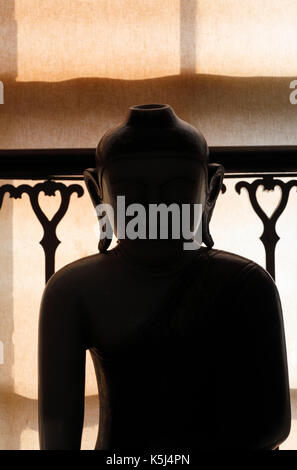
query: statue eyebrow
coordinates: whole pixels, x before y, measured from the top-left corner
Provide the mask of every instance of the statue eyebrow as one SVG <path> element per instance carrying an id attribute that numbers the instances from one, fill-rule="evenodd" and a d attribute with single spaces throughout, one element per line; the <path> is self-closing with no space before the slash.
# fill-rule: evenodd
<path id="1" fill-rule="evenodd" d="M 194 177 L 184 176 L 179 176 L 168 180 L 160 186 L 162 187 L 165 186 L 170 183 L 177 183 L 182 180 L 185 181 L 189 182 L 193 184 L 197 183 L 197 179 L 193 178 Z"/>
<path id="2" fill-rule="evenodd" d="M 120 178 L 115 180 L 111 180 L 111 184 L 114 185 L 125 182 L 126 183 L 131 183 L 135 185 L 144 186 L 146 185 L 141 181 L 137 180 L 136 180 L 133 178 L 126 177 L 122 177 Z"/>
<path id="3" fill-rule="evenodd" d="M 180 176 L 172 178 L 171 178 L 159 184 L 144 183 L 143 181 L 139 180 L 135 180 L 134 178 L 124 177 L 114 180 L 111 181 L 111 184 L 114 185 L 121 183 L 129 183 L 135 186 L 137 186 L 146 187 L 150 185 L 152 186 L 161 187 L 161 188 L 171 183 L 175 183 L 177 184 L 181 181 L 185 181 L 192 184 L 196 184 L 197 180 L 195 178 L 187 176 Z"/>

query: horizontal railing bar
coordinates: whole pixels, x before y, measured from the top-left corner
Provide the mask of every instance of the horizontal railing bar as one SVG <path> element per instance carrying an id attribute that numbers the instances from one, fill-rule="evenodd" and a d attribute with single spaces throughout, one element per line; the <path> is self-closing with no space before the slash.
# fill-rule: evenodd
<path id="1" fill-rule="evenodd" d="M 279 177 L 284 178 L 289 177 L 287 178 L 297 177 L 297 172 L 289 172 L 285 171 L 287 172 L 278 172 L 280 173 L 272 172 L 268 172 L 248 173 L 229 173 L 225 172 L 224 177 L 225 178 L 234 179 L 239 178 L 237 179 L 248 178 L 257 178 L 267 176 L 273 176 L 274 178 Z"/>
<path id="2" fill-rule="evenodd" d="M 293 177 L 297 177 L 297 173 L 286 172 L 278 173 L 270 172 L 248 173 L 226 173 L 225 171 L 224 178 L 225 179 L 232 179 L 253 178 L 257 178 L 267 176 L 279 177 L 283 178 L 288 177 L 292 178 Z M 53 176 L 51 177 L 50 178 L 51 180 L 60 181 L 80 181 L 84 180 L 84 176 Z M 38 180 L 39 178 L 29 178 L 34 180 L 34 179 Z M 18 178 L 13 178 L 16 179 L 20 179 Z M 49 179 L 49 178 L 45 178 L 45 179 Z"/>
<path id="3" fill-rule="evenodd" d="M 0 179 L 45 179 L 49 178 L 60 179 L 79 179 L 84 169 L 95 165 L 95 148 L 81 149 L 73 149 L 14 149 L 0 150 Z M 251 173 L 270 173 L 283 175 L 283 173 L 288 173 L 288 176 L 292 176 L 292 172 L 297 174 L 297 146 L 265 146 L 227 147 L 209 147 L 209 161 L 215 163 L 221 163 L 225 168 L 226 176 L 235 178 L 234 174 L 246 175 L 251 178 Z"/>

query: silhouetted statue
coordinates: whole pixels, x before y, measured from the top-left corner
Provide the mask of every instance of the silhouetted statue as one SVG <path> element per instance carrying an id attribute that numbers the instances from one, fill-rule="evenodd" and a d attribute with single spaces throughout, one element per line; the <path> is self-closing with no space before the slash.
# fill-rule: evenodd
<path id="1" fill-rule="evenodd" d="M 197 204 L 203 206 L 202 231 L 204 246 L 190 250 L 184 249 L 185 237 L 161 239 L 159 222 L 157 239 L 120 239 L 116 247 L 107 251 L 110 242 L 109 238 L 101 239 L 99 246 L 101 252 L 74 262 L 61 269 L 49 280 L 42 299 L 39 330 L 39 404 L 40 444 L 42 449 L 80 449 L 84 413 L 85 353 L 90 350 L 95 367 L 100 398 L 100 421 L 96 449 L 159 449 L 274 449 L 288 436 L 290 428 L 290 405 L 285 342 L 281 306 L 276 285 L 268 273 L 256 263 L 237 255 L 214 249 L 209 229 L 210 218 L 222 184 L 223 166 L 208 163 L 208 149 L 206 141 L 199 131 L 177 117 L 169 105 L 143 105 L 131 107 L 125 122 L 102 137 L 97 149 L 97 168 L 85 171 L 85 180 L 95 208 L 103 201 L 117 210 L 117 195 L 125 196 L 127 205 L 137 202 L 147 208 L 151 204 Z M 121 228 L 116 221 L 114 228 L 116 235 Z M 191 228 L 195 222 L 191 211 Z"/>

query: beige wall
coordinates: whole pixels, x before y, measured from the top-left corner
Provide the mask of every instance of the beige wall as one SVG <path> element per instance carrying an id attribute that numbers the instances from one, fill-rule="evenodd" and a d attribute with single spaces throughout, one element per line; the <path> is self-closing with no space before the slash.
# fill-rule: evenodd
<path id="1" fill-rule="evenodd" d="M 0 148 L 62 148 L 95 147 L 104 132 L 122 120 L 130 105 L 154 102 L 171 104 L 180 117 L 200 128 L 210 145 L 281 145 L 296 144 L 297 107 L 289 103 L 290 82 L 297 77 L 296 57 L 297 3 L 293 0 L 159 0 L 2 0 L 0 11 L 0 79 L 4 84 L 4 104 L 0 106 Z M 32 211 L 27 196 L 15 201 L 6 196 L 0 214 L 1 231 L 0 338 L 4 345 L 4 364 L 0 365 L 0 449 L 38 449 L 37 414 L 37 381 L 36 366 L 38 310 L 44 283 L 44 258 L 41 246 L 42 230 Z M 231 181 L 227 193 L 220 197 L 212 226 L 217 247 L 240 253 L 264 265 L 264 251 L 257 238 L 261 233 L 261 224 L 251 209 L 245 194 L 238 196 L 232 188 L 235 183 Z M 278 225 L 281 238 L 277 250 L 277 279 L 283 303 L 288 346 L 291 387 L 297 388 L 296 364 L 297 340 L 295 285 L 297 260 L 289 249 L 295 246 L 296 228 L 292 222 L 296 217 L 296 194 L 292 194 L 287 208 Z M 88 196 L 78 200 L 74 194 L 68 212 L 58 228 L 58 238 L 64 242 L 57 249 L 56 264 L 58 268 L 73 260 L 97 251 L 96 221 Z M 96 386 L 91 365 L 88 359 L 86 418 L 83 448 L 94 448 L 98 413 Z M 47 214 L 55 210 L 58 199 L 42 196 L 41 201 Z M 271 210 L 277 201 L 272 199 L 262 202 Z"/>
<path id="2" fill-rule="evenodd" d="M 15 83 L 4 80 L 5 94 L 5 103 L 0 109 L 1 148 L 95 147 L 103 133 L 123 119 L 130 105 L 145 103 L 170 103 L 181 118 L 200 128 L 210 145 L 277 145 L 296 144 L 297 106 L 292 105 L 289 100 L 290 91 L 289 84 L 293 77 L 255 77 L 251 78 L 198 75 L 188 76 L 179 75 L 153 79 L 128 81 L 115 79 L 78 78 L 71 81 L 46 83 L 42 82 Z"/>
<path id="3" fill-rule="evenodd" d="M 68 1 L 51 0 L 5 0 L 0 5 L 0 77 L 5 87 L 5 104 L 0 107 L 1 148 L 94 147 L 103 133 L 121 120 L 130 105 L 154 102 L 169 103 L 182 118 L 199 127 L 211 145 L 275 145 L 296 144 L 297 107 L 289 103 L 290 82 L 297 77 L 296 55 L 297 5 L 294 0 L 189 0 L 77 0 Z"/>

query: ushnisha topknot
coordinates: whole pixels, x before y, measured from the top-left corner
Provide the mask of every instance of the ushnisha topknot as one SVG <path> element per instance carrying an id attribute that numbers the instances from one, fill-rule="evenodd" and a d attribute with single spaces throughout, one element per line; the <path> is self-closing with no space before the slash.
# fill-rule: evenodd
<path id="1" fill-rule="evenodd" d="M 99 143 L 96 150 L 96 164 L 98 172 L 99 181 L 101 185 L 104 170 L 109 162 L 117 159 L 149 157 L 156 158 L 176 157 L 187 158 L 194 160 L 199 161 L 207 173 L 209 151 L 207 143 L 201 132 L 193 126 L 179 118 L 175 113 L 171 106 L 167 104 L 144 104 L 130 107 L 124 121 L 104 134 Z"/>

